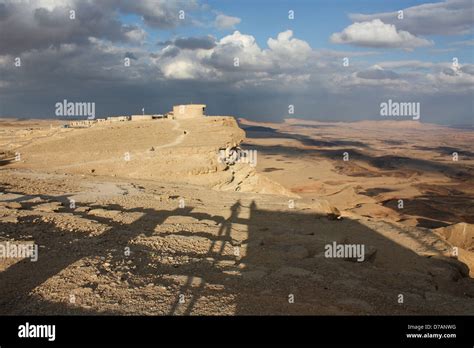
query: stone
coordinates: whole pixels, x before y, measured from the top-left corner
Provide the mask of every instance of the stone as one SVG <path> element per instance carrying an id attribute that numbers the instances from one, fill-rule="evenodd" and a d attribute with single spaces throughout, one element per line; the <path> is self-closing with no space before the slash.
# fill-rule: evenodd
<path id="1" fill-rule="evenodd" d="M 5 223 L 18 223 L 18 218 L 14 216 L 3 216 L 5 217 L 0 217 L 0 222 Z"/>
<path id="2" fill-rule="evenodd" d="M 20 203 L 16 202 L 8 202 L 6 205 L 7 208 L 12 209 L 22 209 L 22 205 Z"/>
<path id="3" fill-rule="evenodd" d="M 35 207 L 32 209 L 36 211 L 47 212 L 55 212 L 59 210 L 61 206 L 62 205 L 58 202 L 50 202 L 52 203 L 47 203 L 35 206 Z"/>

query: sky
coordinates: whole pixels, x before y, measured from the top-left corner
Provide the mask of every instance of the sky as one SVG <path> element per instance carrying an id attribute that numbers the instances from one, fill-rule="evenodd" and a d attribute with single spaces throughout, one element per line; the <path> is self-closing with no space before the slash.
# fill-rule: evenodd
<path id="1" fill-rule="evenodd" d="M 380 114 L 381 104 L 390 101 L 401 103 L 420 103 L 420 122 L 456 125 L 474 125 L 474 40 L 473 36 L 474 0 L 421 1 L 393 0 L 174 0 L 0 0 L 0 117 L 55 118 L 55 104 L 62 101 L 95 103 L 96 117 L 142 113 L 166 113 L 174 104 L 191 103 L 206 104 L 209 115 L 231 115 L 259 121 L 276 121 L 290 117 L 330 121 L 380 120 L 388 117 Z"/>

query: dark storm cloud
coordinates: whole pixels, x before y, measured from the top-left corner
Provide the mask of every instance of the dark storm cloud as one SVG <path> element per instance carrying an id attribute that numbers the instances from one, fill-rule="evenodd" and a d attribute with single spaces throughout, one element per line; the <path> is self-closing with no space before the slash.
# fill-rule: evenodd
<path id="1" fill-rule="evenodd" d="M 179 53 L 180 51 L 177 47 L 173 46 L 169 46 L 166 50 L 164 50 L 161 56 L 161 57 L 166 58 L 172 58 L 176 57 Z"/>
<path id="2" fill-rule="evenodd" d="M 0 42 L 0 54 L 18 54 L 33 49 L 42 49 L 63 44 L 88 44 L 88 37 L 99 37 L 114 41 L 128 41 L 126 33 L 135 28 L 124 26 L 116 18 L 114 13 L 90 3 L 79 1 L 73 8 L 75 12 L 75 19 L 70 18 L 70 7 L 60 6 L 50 10 L 42 7 L 36 8 L 29 7 L 28 3 L 6 3 L 8 15 L 4 18 L 0 18 L 0 31 L 2 38 Z"/>
<path id="3" fill-rule="evenodd" d="M 188 49 L 192 50 L 197 49 L 203 49 L 208 50 L 216 46 L 216 41 L 214 37 L 210 36 L 205 36 L 203 37 L 195 37 L 183 38 L 179 38 L 174 41 L 174 45 L 179 48 L 184 49 Z"/>
<path id="4" fill-rule="evenodd" d="M 50 11 L 45 8 L 36 8 L 33 13 L 33 20 L 37 22 L 40 27 L 49 28 L 59 27 L 62 28 L 70 21 L 68 9 L 64 8 L 56 8 Z"/>
<path id="5" fill-rule="evenodd" d="M 118 9 L 122 12 L 135 14 L 141 16 L 146 24 L 153 27 L 164 29 L 170 29 L 182 24 L 186 24 L 190 22 L 190 11 L 195 10 L 199 8 L 197 0 L 180 0 L 168 1 L 146 0 L 135 1 L 125 0 L 105 0 L 104 2 L 108 8 Z M 179 18 L 181 14 L 185 18 Z M 102 1 L 97 1 L 99 5 Z"/>
<path id="6" fill-rule="evenodd" d="M 134 53 L 132 52 L 126 52 L 124 56 L 125 58 L 129 58 L 133 60 L 137 60 L 138 59 Z"/>
<path id="7" fill-rule="evenodd" d="M 172 1 L 158 2 L 153 0 L 127 1 L 118 0 L 86 1 L 77 0 L 61 3 L 53 8 L 42 7 L 42 2 L 33 0 L 24 2 L 8 1 L 0 5 L 0 54 L 18 54 L 33 49 L 41 49 L 66 43 L 87 44 L 89 37 L 105 39 L 115 42 L 125 42 L 134 40 L 129 34 L 138 28 L 137 26 L 123 24 L 118 18 L 119 13 L 141 15 L 146 24 L 160 28 L 171 28 L 187 23 L 187 19 L 179 20 L 179 11 L 187 11 L 196 7 L 195 1 Z M 70 19 L 70 10 L 75 10 L 75 19 Z"/>
<path id="8" fill-rule="evenodd" d="M 5 20 L 9 15 L 8 8 L 7 10 L 7 5 L 3 3 L 0 3 L 0 20 Z"/>
<path id="9" fill-rule="evenodd" d="M 185 37 L 177 38 L 173 40 L 162 41 L 157 43 L 158 46 L 174 46 L 180 49 L 187 49 L 191 50 L 202 49 L 208 50 L 214 48 L 216 45 L 216 40 L 213 36 L 207 35 L 209 36 L 195 37 Z"/>

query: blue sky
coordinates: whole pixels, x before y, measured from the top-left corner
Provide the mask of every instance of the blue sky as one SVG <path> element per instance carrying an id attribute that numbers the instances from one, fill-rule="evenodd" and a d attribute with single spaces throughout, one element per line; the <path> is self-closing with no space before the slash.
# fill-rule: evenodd
<path id="1" fill-rule="evenodd" d="M 314 48 L 346 51 L 346 46 L 332 43 L 329 39 L 332 33 L 343 29 L 352 23 L 349 14 L 354 13 L 362 13 L 367 14 L 402 10 L 409 7 L 427 3 L 426 1 L 394 0 L 355 0 L 320 1 L 310 0 L 241 0 L 237 1 L 219 0 L 209 0 L 201 2 L 201 6 L 209 6 L 210 12 L 191 11 L 190 16 L 204 22 L 211 22 L 216 12 L 240 18 L 241 22 L 233 28 L 219 30 L 211 25 L 193 26 L 189 25 L 181 26 L 166 31 L 150 27 L 143 23 L 140 16 L 135 14 L 121 15 L 122 19 L 125 23 L 142 26 L 149 34 L 150 50 L 154 50 L 154 43 L 176 37 L 187 37 L 211 35 L 217 38 L 230 34 L 235 30 L 253 35 L 260 47 L 265 47 L 268 38 L 274 37 L 280 32 L 290 29 L 294 32 L 295 36 L 307 42 Z M 455 55 L 460 61 L 472 63 L 474 58 L 472 46 L 463 46 L 452 43 L 472 39 L 472 34 L 467 33 L 463 35 L 449 36 L 432 35 L 428 37 L 436 43 L 434 47 L 421 47 L 415 50 L 408 52 L 402 50 L 382 49 L 377 57 L 369 57 L 365 60 L 375 64 L 377 60 L 428 59 L 434 62 L 440 62 L 451 60 Z M 293 10 L 295 14 L 295 20 L 288 19 L 288 10 Z M 352 47 L 352 50 L 363 52 L 366 48 Z"/>

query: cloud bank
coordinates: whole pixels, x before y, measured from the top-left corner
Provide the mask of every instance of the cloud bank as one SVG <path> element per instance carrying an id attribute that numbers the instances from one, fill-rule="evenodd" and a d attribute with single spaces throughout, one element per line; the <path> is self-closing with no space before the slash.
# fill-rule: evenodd
<path id="1" fill-rule="evenodd" d="M 276 31 L 262 42 L 250 33 L 235 30 L 219 35 L 178 36 L 167 28 L 196 25 L 192 11 L 202 11 L 202 6 L 196 1 L 171 2 L 167 1 L 56 1 L 37 0 L 24 2 L 10 1 L 0 4 L 0 116 L 54 117 L 54 105 L 58 100 L 95 101 L 97 116 L 137 113 L 142 107 L 153 112 L 167 112 L 174 103 L 198 102 L 207 104 L 210 114 L 226 114 L 264 120 L 292 117 L 331 120 L 379 119 L 379 102 L 390 99 L 421 102 L 423 112 L 422 121 L 448 123 L 472 123 L 472 96 L 474 89 L 473 64 L 461 61 L 457 67 L 450 61 L 443 62 L 427 60 L 376 60 L 380 49 L 420 49 L 434 44 L 431 40 L 420 36 L 422 32 L 388 22 L 385 18 L 356 18 L 362 21 L 354 23 L 329 37 L 332 42 L 370 48 L 370 50 L 336 50 L 315 48 L 290 29 Z M 449 1 L 437 6 L 428 6 L 427 11 L 455 11 L 466 4 L 462 1 Z M 132 24 L 122 21 L 123 15 L 141 15 L 142 20 Z M 152 29 L 159 30 L 160 42 L 147 43 Z M 230 20 L 223 26 L 227 30 L 240 22 Z M 289 104 L 294 105 L 295 113 L 288 115 Z M 76 20 L 70 20 L 71 8 L 75 10 Z M 184 9 L 186 19 L 179 19 L 179 12 Z M 214 27 L 216 18 L 212 16 L 208 25 Z M 130 59 L 129 67 L 124 64 L 124 58 Z M 14 65 L 18 57 L 22 66 Z M 465 30 L 463 25 L 455 31 Z M 351 64 L 343 64 L 346 58 Z"/>

